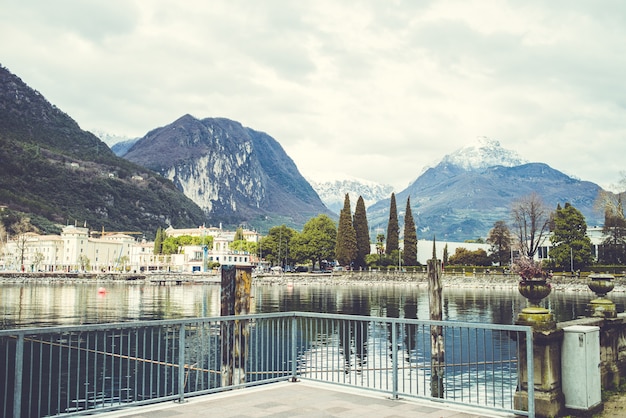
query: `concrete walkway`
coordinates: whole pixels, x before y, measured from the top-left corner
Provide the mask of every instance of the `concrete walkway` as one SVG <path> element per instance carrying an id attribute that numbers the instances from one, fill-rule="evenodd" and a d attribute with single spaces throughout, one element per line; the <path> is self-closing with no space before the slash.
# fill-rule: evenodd
<path id="1" fill-rule="evenodd" d="M 423 400 L 406 399 L 392 400 L 384 394 L 363 390 L 346 388 L 321 383 L 305 382 L 282 382 L 261 386 L 190 398 L 183 404 L 170 402 L 100 414 L 101 417 L 163 418 L 232 417 L 244 418 L 253 417 L 354 417 L 363 418 L 367 417 L 386 418 L 398 417 L 450 418 L 510 417 L 514 415 L 494 412 L 490 410 L 474 409 Z"/>

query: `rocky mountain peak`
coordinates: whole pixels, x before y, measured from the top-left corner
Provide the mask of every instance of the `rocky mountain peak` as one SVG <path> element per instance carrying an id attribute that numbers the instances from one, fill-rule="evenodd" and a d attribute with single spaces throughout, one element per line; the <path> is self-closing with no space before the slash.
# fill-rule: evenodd
<path id="1" fill-rule="evenodd" d="M 442 164 L 452 164 L 467 170 L 476 170 L 496 166 L 515 167 L 529 162 L 522 158 L 517 152 L 503 148 L 498 140 L 482 136 L 476 139 L 475 143 L 459 149 L 445 156 L 441 161 Z"/>

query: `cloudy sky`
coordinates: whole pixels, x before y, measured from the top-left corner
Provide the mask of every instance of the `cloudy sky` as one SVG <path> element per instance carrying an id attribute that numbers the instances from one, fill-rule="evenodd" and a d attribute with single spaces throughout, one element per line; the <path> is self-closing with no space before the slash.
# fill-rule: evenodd
<path id="1" fill-rule="evenodd" d="M 620 180 L 626 158 L 626 1 L 392 1 L 285 1 L 54 0 L 0 0 L 0 63 L 76 120 L 85 129 L 139 137 L 188 113 L 196 117 L 226 117 L 275 137 L 306 177 L 351 176 L 391 184 L 400 192 L 428 166 L 482 136 L 493 138 L 530 161 L 541 161 L 576 177 L 608 187 Z"/>

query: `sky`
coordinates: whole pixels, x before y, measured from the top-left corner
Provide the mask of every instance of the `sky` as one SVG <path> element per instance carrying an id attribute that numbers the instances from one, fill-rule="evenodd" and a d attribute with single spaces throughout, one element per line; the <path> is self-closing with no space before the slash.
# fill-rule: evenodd
<path id="1" fill-rule="evenodd" d="M 317 180 L 353 177 L 392 185 L 398 192 L 446 155 L 483 137 L 493 138 L 528 161 L 543 162 L 570 175 L 610 188 L 622 179 L 626 152 L 626 2 L 618 0 L 601 1 L 442 1 L 230 0 L 193 1 L 143 0 L 0 0 L 0 63 L 74 119 L 84 129 L 137 138 L 188 113 L 197 118 L 224 117 L 275 137 L 306 178 Z"/>

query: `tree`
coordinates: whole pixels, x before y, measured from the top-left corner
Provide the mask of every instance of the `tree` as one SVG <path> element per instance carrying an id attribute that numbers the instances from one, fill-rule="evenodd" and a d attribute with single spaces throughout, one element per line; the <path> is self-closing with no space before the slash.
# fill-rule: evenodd
<path id="1" fill-rule="evenodd" d="M 390 201 L 389 219 L 387 227 L 387 238 L 385 251 L 387 255 L 391 255 L 393 251 L 397 251 L 399 248 L 399 229 L 397 211 L 395 193 L 392 193 Z"/>
<path id="2" fill-rule="evenodd" d="M 25 270 L 24 264 L 26 248 L 27 249 L 28 233 L 35 231 L 34 227 L 30 222 L 30 218 L 23 217 L 13 225 L 11 229 L 13 230 L 15 235 L 16 248 L 18 253 L 19 263 L 22 272 Z"/>
<path id="3" fill-rule="evenodd" d="M 491 245 L 490 249 L 491 253 L 492 261 L 500 266 L 507 264 L 511 258 L 511 245 L 512 237 L 511 232 L 503 219 L 495 222 L 493 228 L 490 230 L 486 241 Z"/>
<path id="4" fill-rule="evenodd" d="M 351 266 L 357 255 L 357 248 L 356 233 L 352 223 L 351 207 L 348 193 L 345 193 L 344 206 L 340 213 L 335 250 L 335 256 L 340 265 Z"/>
<path id="5" fill-rule="evenodd" d="M 7 232 L 5 226 L 3 222 L 0 222 L 0 253 L 3 253 L 2 249 L 3 250 L 7 242 Z"/>
<path id="6" fill-rule="evenodd" d="M 156 234 L 154 244 L 153 252 L 155 255 L 162 254 L 162 250 L 163 242 L 166 237 L 165 231 L 160 227 L 156 230 Z"/>
<path id="7" fill-rule="evenodd" d="M 262 251 L 261 257 L 265 258 L 273 265 L 278 265 L 283 266 L 291 264 L 292 259 L 294 259 L 294 252 L 292 249 L 292 239 L 297 236 L 297 232 L 293 229 L 288 227 L 284 225 L 272 227 L 269 231 L 267 236 L 261 240 L 260 246 Z"/>
<path id="8" fill-rule="evenodd" d="M 321 270 L 324 260 L 335 260 L 335 254 L 334 252 L 337 238 L 337 229 L 333 221 L 327 215 L 321 214 L 316 217 L 311 219 L 304 225 L 301 233 L 294 238 L 293 252 L 296 260 L 310 260 L 315 267 L 316 261 Z"/>
<path id="9" fill-rule="evenodd" d="M 238 229 L 237 227 L 233 240 L 236 241 L 244 240 L 243 230 L 240 226 Z"/>
<path id="10" fill-rule="evenodd" d="M 416 228 L 410 204 L 410 195 L 407 199 L 405 214 L 404 233 L 404 241 L 403 262 L 405 266 L 414 266 L 418 265 L 417 258 L 417 235 Z"/>
<path id="11" fill-rule="evenodd" d="M 366 214 L 366 210 L 364 200 L 360 195 L 357 202 L 353 219 L 353 226 L 356 234 L 357 252 L 354 264 L 354 268 L 364 268 L 367 266 L 366 257 L 371 253 L 370 243 L 369 228 Z"/>
<path id="12" fill-rule="evenodd" d="M 443 254 L 442 261 L 444 265 L 447 265 L 449 260 L 448 244 L 446 243 L 443 250 Z"/>
<path id="13" fill-rule="evenodd" d="M 378 233 L 376 239 L 376 249 L 378 257 L 378 264 L 382 266 L 382 260 L 383 256 L 385 253 L 385 246 L 384 244 L 385 240 L 385 236 L 386 235 Z"/>
<path id="14" fill-rule="evenodd" d="M 539 248 L 544 242 L 549 232 L 550 218 L 550 214 L 548 210 L 541 199 L 536 193 L 521 198 L 514 203 L 511 210 L 511 214 L 513 219 L 513 224 L 520 252 L 532 259 Z"/>
<path id="15" fill-rule="evenodd" d="M 606 264 L 626 264 L 626 219 L 624 213 L 621 193 L 616 194 L 602 191 L 599 197 L 599 204 L 604 211 L 605 215 L 604 225 L 602 231 L 606 238 L 603 241 L 598 250 L 598 262 Z"/>
<path id="16" fill-rule="evenodd" d="M 255 254 L 258 250 L 258 248 L 257 243 L 245 240 L 238 240 L 231 243 L 230 242 L 229 248 L 234 251 L 243 251 L 247 252 L 251 254 Z"/>
<path id="17" fill-rule="evenodd" d="M 550 240 L 553 245 L 549 252 L 550 261 L 555 267 L 559 267 L 565 270 L 570 269 L 573 271 L 583 268 L 591 264 L 593 259 L 591 251 L 592 244 L 590 239 L 586 234 L 587 227 L 585 219 L 581 212 L 568 203 L 562 208 L 558 205 L 553 217 L 552 226 L 552 233 Z"/>
<path id="18" fill-rule="evenodd" d="M 453 255 L 449 257 L 449 264 L 456 265 L 479 266 L 491 266 L 491 261 L 486 251 L 482 249 L 478 249 L 474 251 L 471 251 L 467 249 L 462 247 L 458 247 Z"/>

